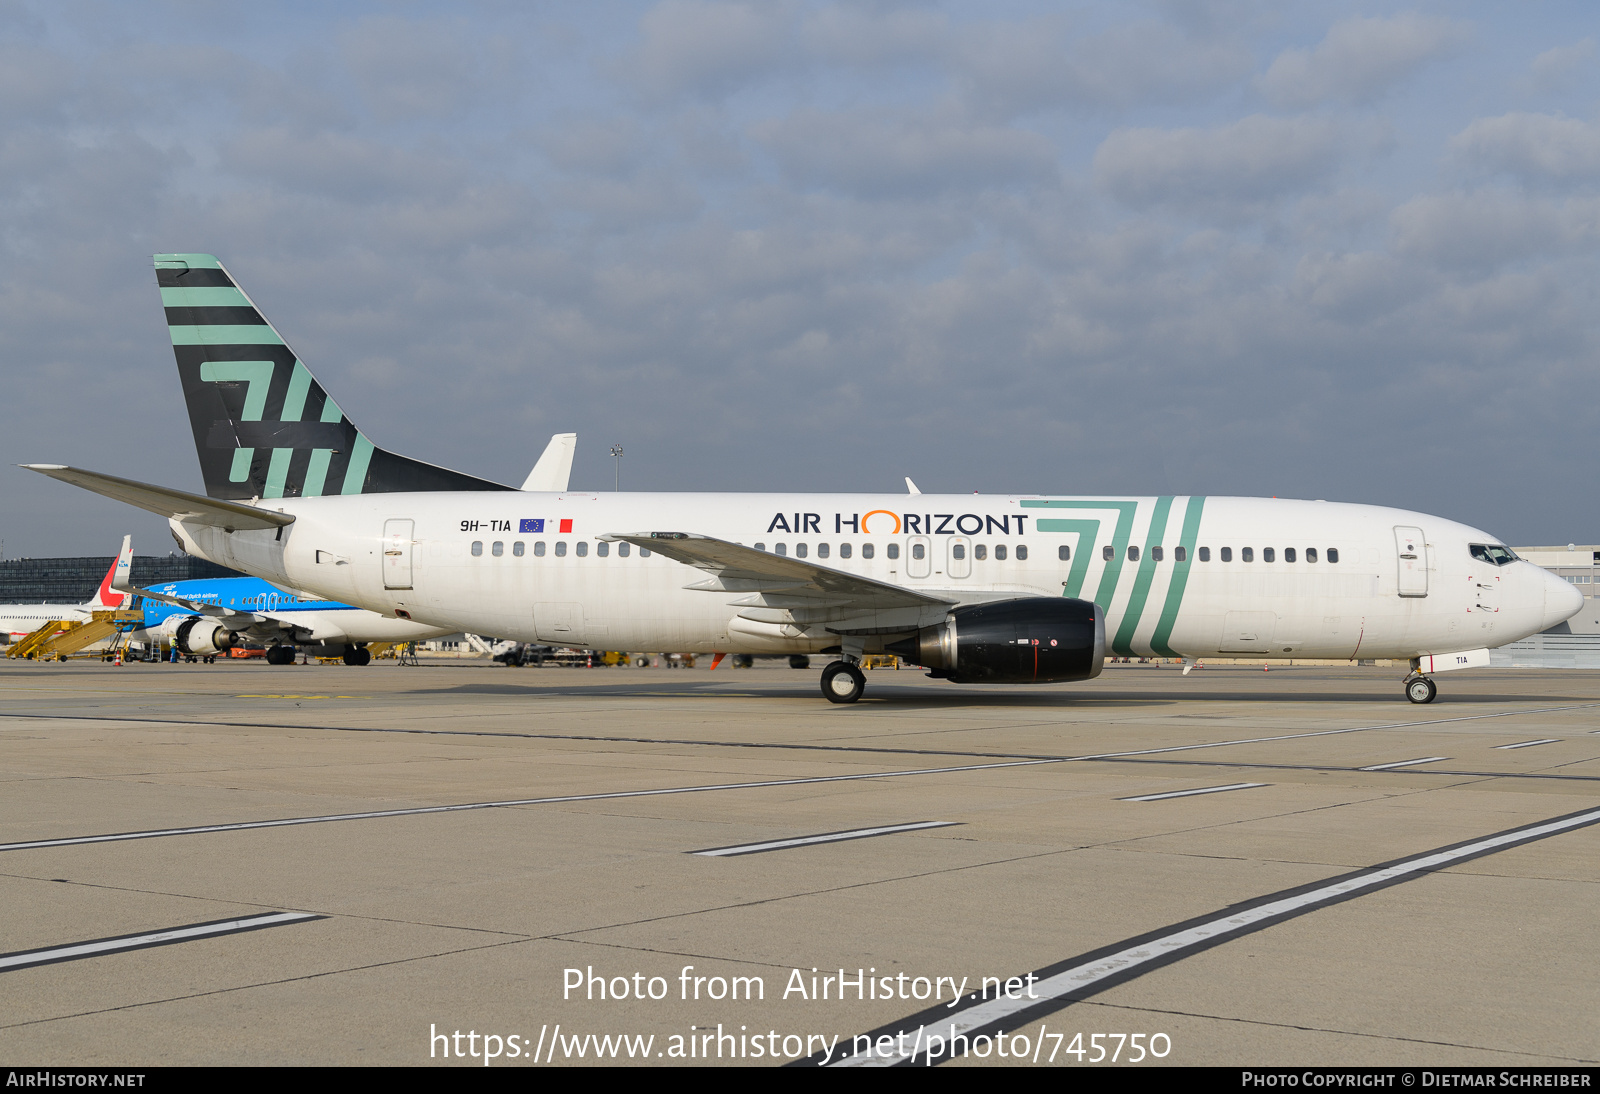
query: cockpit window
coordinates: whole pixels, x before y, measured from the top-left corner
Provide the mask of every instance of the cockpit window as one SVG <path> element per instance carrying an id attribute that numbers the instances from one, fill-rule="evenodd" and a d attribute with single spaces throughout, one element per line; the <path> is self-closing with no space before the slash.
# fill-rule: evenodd
<path id="1" fill-rule="evenodd" d="M 1518 556 L 1508 547 L 1501 545 L 1469 544 L 1469 550 L 1472 557 L 1480 561 L 1498 566 L 1503 566 L 1518 560 Z"/>

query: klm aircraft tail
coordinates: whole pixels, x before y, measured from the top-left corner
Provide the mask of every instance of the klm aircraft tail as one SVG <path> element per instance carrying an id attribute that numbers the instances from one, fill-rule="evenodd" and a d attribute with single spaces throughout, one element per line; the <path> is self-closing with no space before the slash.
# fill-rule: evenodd
<path id="1" fill-rule="evenodd" d="M 208 496 L 231 500 L 413 491 L 509 490 L 513 488 L 391 453 L 373 445 L 352 423 L 213 256 L 197 254 L 157 254 L 154 263 Z"/>

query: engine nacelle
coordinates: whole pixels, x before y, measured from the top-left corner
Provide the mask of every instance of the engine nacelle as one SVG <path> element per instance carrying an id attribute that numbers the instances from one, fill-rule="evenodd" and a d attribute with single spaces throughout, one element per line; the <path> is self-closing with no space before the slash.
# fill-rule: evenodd
<path id="1" fill-rule="evenodd" d="M 1076 599 L 1037 597 L 956 608 L 942 624 L 921 629 L 915 636 L 885 646 L 888 651 L 908 661 L 927 667 L 932 674 L 960 683 L 1044 683 L 1083 680 L 1098 676 L 1103 668 L 1106 644 L 1103 614 L 1094 603 Z"/>
<path id="2" fill-rule="evenodd" d="M 176 647 L 182 654 L 192 656 L 210 656 L 230 650 L 236 643 L 236 635 L 215 620 L 193 617 L 182 621 L 176 627 L 173 640 Z"/>

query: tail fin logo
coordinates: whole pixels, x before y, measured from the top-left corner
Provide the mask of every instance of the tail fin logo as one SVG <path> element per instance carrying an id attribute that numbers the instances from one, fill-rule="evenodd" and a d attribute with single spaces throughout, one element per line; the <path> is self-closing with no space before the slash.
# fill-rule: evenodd
<path id="1" fill-rule="evenodd" d="M 163 254 L 155 256 L 155 267 L 207 492 L 210 497 L 239 500 L 405 491 L 506 490 L 511 488 L 377 449 L 346 416 L 213 255 Z"/>

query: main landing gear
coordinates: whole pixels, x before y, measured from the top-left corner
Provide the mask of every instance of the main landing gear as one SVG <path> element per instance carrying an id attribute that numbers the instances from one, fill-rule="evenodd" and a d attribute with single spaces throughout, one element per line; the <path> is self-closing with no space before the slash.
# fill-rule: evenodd
<path id="1" fill-rule="evenodd" d="M 370 663 L 372 656 L 370 651 L 366 646 L 359 647 L 347 646 L 342 655 L 342 659 L 346 665 L 357 667 L 364 666 Z"/>
<path id="2" fill-rule="evenodd" d="M 268 648 L 265 658 L 269 665 L 280 666 L 293 664 L 296 654 L 295 646 L 287 644 L 278 644 Z"/>
<path id="3" fill-rule="evenodd" d="M 824 695 L 830 702 L 841 704 L 852 703 L 860 699 L 864 691 L 866 681 L 863 673 L 856 665 L 846 661 L 840 660 L 831 663 L 824 668 L 821 677 L 821 688 Z"/>
<path id="4" fill-rule="evenodd" d="M 1414 672 L 1405 682 L 1405 694 L 1410 703 L 1419 704 L 1431 703 L 1437 695 L 1437 688 L 1434 682 L 1428 677 Z"/>

